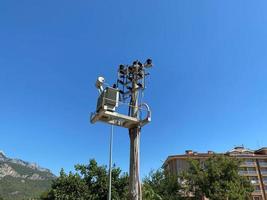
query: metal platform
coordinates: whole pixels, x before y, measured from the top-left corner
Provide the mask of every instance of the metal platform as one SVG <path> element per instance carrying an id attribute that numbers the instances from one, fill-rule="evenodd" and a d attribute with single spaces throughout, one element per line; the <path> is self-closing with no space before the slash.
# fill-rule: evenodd
<path id="1" fill-rule="evenodd" d="M 100 121 L 106 123 L 107 123 L 118 126 L 128 128 L 132 128 L 140 126 L 143 126 L 151 121 L 151 119 L 150 117 L 145 119 L 146 120 L 141 120 L 141 121 L 136 118 L 128 116 L 129 115 L 123 115 L 116 112 L 113 112 L 106 110 L 103 109 L 98 112 L 94 113 L 91 114 L 91 118 L 90 119 L 91 123 L 97 123 L 95 122 Z"/>
<path id="2" fill-rule="evenodd" d="M 91 115 L 91 123 L 96 123 L 94 122 L 100 121 L 106 123 L 113 124 L 111 125 L 121 126 L 126 128 L 130 128 L 137 127 L 139 124 L 139 120 L 135 118 L 117 113 L 118 112 L 113 112 L 106 110 L 100 110 L 100 111 Z"/>

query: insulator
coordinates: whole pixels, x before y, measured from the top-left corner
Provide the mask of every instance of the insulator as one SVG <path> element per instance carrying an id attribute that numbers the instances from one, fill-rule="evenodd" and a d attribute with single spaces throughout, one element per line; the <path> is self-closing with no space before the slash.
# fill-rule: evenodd
<path id="1" fill-rule="evenodd" d="M 120 65 L 119 68 L 120 70 L 124 70 L 125 66 L 124 65 Z"/>
<path id="2" fill-rule="evenodd" d="M 132 87 L 127 86 L 126 88 L 129 90 L 132 90 Z"/>
<path id="3" fill-rule="evenodd" d="M 147 60 L 144 65 L 144 67 L 148 68 L 152 67 L 152 60 L 151 59 L 147 59 Z"/>
<path id="4" fill-rule="evenodd" d="M 147 59 L 146 63 L 149 65 L 153 64 L 152 63 L 152 59 Z"/>
<path id="5" fill-rule="evenodd" d="M 133 65 L 137 65 L 138 63 L 138 61 L 134 61 L 133 64 Z"/>
<path id="6" fill-rule="evenodd" d="M 126 71 L 124 70 L 119 70 L 119 73 L 125 75 L 126 73 Z"/>
<path id="7" fill-rule="evenodd" d="M 134 79 L 131 77 L 127 77 L 129 81 L 132 81 Z"/>
<path id="8" fill-rule="evenodd" d="M 141 88 L 145 87 L 142 85 L 144 84 L 139 83 L 137 85 Z"/>
<path id="9" fill-rule="evenodd" d="M 119 80 L 117 81 L 121 84 L 123 84 L 125 83 L 121 80 Z"/>
<path id="10" fill-rule="evenodd" d="M 141 78 L 143 78 L 143 73 L 141 72 L 140 71 L 137 75 Z"/>

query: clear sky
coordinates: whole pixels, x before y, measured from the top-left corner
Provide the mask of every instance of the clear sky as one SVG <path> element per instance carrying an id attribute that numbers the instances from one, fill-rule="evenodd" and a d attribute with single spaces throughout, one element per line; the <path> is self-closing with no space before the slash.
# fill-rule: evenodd
<path id="1" fill-rule="evenodd" d="M 147 57 L 152 58 L 154 63 L 144 99 L 151 107 L 153 112 L 152 123 L 143 128 L 141 139 L 141 171 L 142 177 L 152 169 L 159 168 L 168 155 L 183 153 L 187 149 L 204 152 L 211 149 L 217 152 L 226 151 L 237 145 L 243 145 L 254 150 L 267 144 L 267 1 L 226 0 L 222 1 L 212 0 L 138 0 L 134 1 L 116 0 L 48 0 L 44 1 L 28 0 L 1 0 L 0 7 L 0 147 L 8 156 L 36 162 L 57 174 L 62 167 L 68 171 L 77 163 L 88 163 L 89 158 L 95 158 L 101 164 L 108 164 L 108 144 L 110 127 L 104 124 L 89 124 L 89 113 L 95 110 L 98 93 L 94 86 L 97 76 L 103 75 L 110 84 L 115 83 L 117 65 L 132 63 L 136 58 L 145 61 Z M 114 150 L 114 162 L 124 170 L 128 172 L 129 158 L 129 139 L 127 130 L 115 127 Z"/>

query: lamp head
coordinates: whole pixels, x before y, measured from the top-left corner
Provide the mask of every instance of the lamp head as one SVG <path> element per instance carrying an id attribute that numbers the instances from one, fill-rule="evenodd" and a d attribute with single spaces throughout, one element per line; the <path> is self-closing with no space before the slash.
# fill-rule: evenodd
<path id="1" fill-rule="evenodd" d="M 95 84 L 96 88 L 100 91 L 98 92 L 101 93 L 104 91 L 103 85 L 105 81 L 105 78 L 103 77 L 98 77 Z"/>
<path id="2" fill-rule="evenodd" d="M 153 66 L 152 61 L 152 59 L 147 59 L 147 60 L 144 65 L 145 68 L 149 68 Z"/>

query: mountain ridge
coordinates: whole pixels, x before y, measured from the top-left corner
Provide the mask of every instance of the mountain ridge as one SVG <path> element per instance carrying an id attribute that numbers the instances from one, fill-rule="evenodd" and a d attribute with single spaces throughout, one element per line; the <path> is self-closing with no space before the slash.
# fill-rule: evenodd
<path id="1" fill-rule="evenodd" d="M 25 161 L 21 159 L 14 158 L 10 158 L 2 151 L 0 151 L 0 196 L 7 200 L 13 200 L 32 199 L 39 198 L 40 194 L 50 188 L 52 182 L 56 177 L 49 169 L 41 167 L 35 163 Z"/>
<path id="2" fill-rule="evenodd" d="M 51 170 L 42 167 L 37 164 L 32 162 L 28 162 L 21 159 L 15 158 L 11 158 L 7 157 L 3 151 L 0 151 L 0 161 L 9 162 L 18 164 L 30 167 L 30 168 L 35 169 L 41 171 L 45 171 L 49 173 L 52 173 Z"/>

